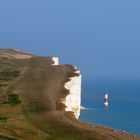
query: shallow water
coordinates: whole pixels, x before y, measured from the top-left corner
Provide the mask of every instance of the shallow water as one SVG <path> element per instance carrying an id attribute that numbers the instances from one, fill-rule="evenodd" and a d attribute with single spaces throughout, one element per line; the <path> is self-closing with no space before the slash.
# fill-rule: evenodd
<path id="1" fill-rule="evenodd" d="M 81 120 L 94 123 L 100 125 L 106 125 L 110 127 L 115 128 L 120 130 L 124 130 L 137 135 L 140 135 L 140 80 L 89 80 L 85 79 L 83 80 L 82 99 L 82 105 L 88 108 L 86 109 L 88 110 L 82 110 L 81 113 L 80 120 Z M 109 108 L 105 109 L 103 106 L 104 97 L 104 93 L 107 89 L 109 93 Z"/>

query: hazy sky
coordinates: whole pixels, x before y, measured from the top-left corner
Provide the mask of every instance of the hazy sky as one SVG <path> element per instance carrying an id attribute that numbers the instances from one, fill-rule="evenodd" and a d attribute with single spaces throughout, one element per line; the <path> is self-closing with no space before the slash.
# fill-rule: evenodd
<path id="1" fill-rule="evenodd" d="M 0 48 L 15 48 L 23 50 L 32 52 L 36 54 L 46 55 L 59 56 L 62 63 L 69 63 L 77 65 L 81 70 L 84 77 L 89 77 L 93 78 L 97 77 L 132 78 L 140 78 L 140 0 L 0 0 Z"/>

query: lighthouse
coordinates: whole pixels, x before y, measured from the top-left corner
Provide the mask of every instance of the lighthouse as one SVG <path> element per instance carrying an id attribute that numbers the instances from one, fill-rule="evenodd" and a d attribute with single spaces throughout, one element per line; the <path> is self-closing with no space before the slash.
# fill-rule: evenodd
<path id="1" fill-rule="evenodd" d="M 108 93 L 106 91 L 104 98 L 104 106 L 107 107 L 108 107 Z"/>

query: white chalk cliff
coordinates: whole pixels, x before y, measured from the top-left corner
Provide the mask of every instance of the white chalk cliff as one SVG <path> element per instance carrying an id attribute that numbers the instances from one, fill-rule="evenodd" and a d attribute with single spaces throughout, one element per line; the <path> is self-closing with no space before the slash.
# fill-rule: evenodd
<path id="1" fill-rule="evenodd" d="M 65 87 L 68 91 L 69 89 L 69 94 L 68 94 L 63 102 L 65 105 L 66 106 L 65 111 L 70 111 L 74 112 L 75 118 L 77 118 L 78 119 L 80 115 L 81 98 L 81 75 L 79 70 L 77 70 L 77 67 L 75 73 L 77 73 L 80 75 L 78 76 L 77 76 L 69 78 L 70 79 L 65 85 Z"/>
<path id="2" fill-rule="evenodd" d="M 52 57 L 52 60 L 55 62 L 51 65 L 58 65 L 59 63 L 59 58 L 57 57 Z"/>
<path id="3" fill-rule="evenodd" d="M 81 76 L 80 72 L 77 68 L 77 67 L 74 66 L 75 70 L 75 74 L 77 74 L 80 76 L 70 77 L 69 80 L 64 86 L 68 91 L 69 89 L 69 93 L 63 101 L 62 101 L 65 105 L 66 106 L 65 111 L 70 111 L 74 112 L 75 118 L 77 118 L 78 119 L 80 115 L 81 103 Z M 55 62 L 51 65 L 59 65 L 59 58 L 57 57 L 52 57 L 52 60 Z"/>

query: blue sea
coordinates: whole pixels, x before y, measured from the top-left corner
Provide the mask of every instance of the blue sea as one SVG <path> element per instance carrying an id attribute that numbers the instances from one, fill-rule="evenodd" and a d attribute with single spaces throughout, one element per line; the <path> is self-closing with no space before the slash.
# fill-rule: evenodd
<path id="1" fill-rule="evenodd" d="M 110 79 L 106 80 L 96 79 L 92 80 L 88 79 L 84 79 L 82 85 L 82 106 L 86 107 L 87 109 L 86 110 L 82 110 L 81 113 L 80 120 L 93 123 L 99 125 L 104 125 L 117 129 L 126 131 L 140 136 L 140 80 L 121 80 Z M 106 89 L 109 93 L 109 106 L 106 110 L 103 106 L 104 96 Z"/>

